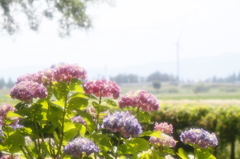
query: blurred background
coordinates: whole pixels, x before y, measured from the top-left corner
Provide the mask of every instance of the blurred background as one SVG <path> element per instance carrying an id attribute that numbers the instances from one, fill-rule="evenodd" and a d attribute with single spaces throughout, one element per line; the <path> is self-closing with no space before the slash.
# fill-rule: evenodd
<path id="1" fill-rule="evenodd" d="M 7 96 L 19 76 L 40 71 L 62 62 L 72 64 L 77 63 L 88 71 L 88 80 L 101 79 L 107 79 L 117 82 L 121 88 L 121 93 L 124 94 L 129 91 L 145 90 L 155 95 L 160 102 L 161 109 L 152 114 L 153 121 L 165 121 L 174 124 L 175 139 L 179 141 L 178 137 L 180 132 L 188 128 L 201 127 L 217 134 L 219 145 L 214 153 L 220 159 L 233 158 L 240 158 L 240 123 L 240 71 L 240 0 L 234 0 L 111 0 L 0 0 L 0 103 L 16 104 L 18 101 L 12 99 Z"/>
<path id="2" fill-rule="evenodd" d="M 1 0 L 0 15 L 1 29 L 0 44 L 1 48 L 0 53 L 1 57 L 0 66 L 0 89 L 8 91 L 20 75 L 36 72 L 61 62 L 70 63 L 76 63 L 87 70 L 89 80 L 103 78 L 115 81 L 122 87 L 122 93 L 132 90 L 144 89 L 156 95 L 162 100 L 169 100 L 182 99 L 186 100 L 215 99 L 223 99 L 237 103 L 240 98 L 240 28 L 240 2 L 236 0 L 213 0 L 209 1 L 205 0 L 167 0 L 130 0 L 98 1 L 82 1 L 82 5 L 79 9 L 83 12 L 77 13 L 71 12 L 77 4 L 67 4 L 66 0 L 56 1 L 23 1 L 19 4 L 9 1 Z M 80 21 L 74 26 L 74 19 Z M 82 18 L 77 19 L 73 16 Z"/>

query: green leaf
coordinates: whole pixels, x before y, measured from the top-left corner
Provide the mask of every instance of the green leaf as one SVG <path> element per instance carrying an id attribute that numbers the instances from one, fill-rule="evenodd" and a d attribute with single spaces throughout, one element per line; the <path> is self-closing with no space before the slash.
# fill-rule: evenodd
<path id="1" fill-rule="evenodd" d="M 196 155 L 198 159 L 216 159 L 209 151 L 208 149 L 196 149 Z"/>
<path id="2" fill-rule="evenodd" d="M 105 106 L 101 105 L 94 101 L 93 100 L 92 104 L 95 109 L 100 113 L 101 112 L 105 112 L 103 111 L 109 110 L 109 106 Z"/>
<path id="3" fill-rule="evenodd" d="M 83 87 L 81 86 L 82 84 L 83 83 L 79 80 L 75 78 L 73 78 L 72 80 L 71 78 L 70 88 L 69 86 L 70 90 L 70 91 L 79 92 L 80 93 L 84 93 Z"/>
<path id="4" fill-rule="evenodd" d="M 68 104 L 68 110 L 72 110 L 83 109 L 87 107 L 88 105 L 88 100 L 85 98 L 78 97 L 74 97 L 72 98 L 71 98 Z"/>
<path id="5" fill-rule="evenodd" d="M 142 134 L 138 137 L 146 136 L 150 136 L 158 138 L 161 138 L 161 133 L 163 132 L 159 131 L 144 131 L 146 132 L 142 132 Z"/>
<path id="6" fill-rule="evenodd" d="M 5 140 L 5 144 L 8 145 L 9 151 L 9 152 L 13 154 L 13 153 L 17 153 L 17 152 L 21 151 L 21 150 L 19 145 L 23 145 L 24 143 L 24 137 L 17 131 L 16 131 Z"/>
<path id="7" fill-rule="evenodd" d="M 85 135 L 86 131 L 86 127 L 82 124 L 78 123 L 74 123 L 76 128 L 77 128 L 81 136 L 82 134 L 82 136 Z"/>
<path id="8" fill-rule="evenodd" d="M 177 155 L 180 157 L 182 158 L 180 159 L 190 159 L 186 153 L 183 148 L 179 148 L 178 151 Z"/>
<path id="9" fill-rule="evenodd" d="M 91 99 L 96 100 L 98 100 L 95 96 L 87 94 L 84 95 Z"/>
<path id="10" fill-rule="evenodd" d="M 93 120 L 92 116 L 91 115 L 80 110 L 77 110 L 78 114 L 86 121 L 86 126 L 87 130 L 91 133 L 95 130 L 96 126 L 96 124 Z"/>
<path id="11" fill-rule="evenodd" d="M 141 122 L 149 123 L 151 119 L 151 117 L 149 113 L 144 111 L 139 111 L 141 112 L 138 112 L 136 117 L 140 123 Z"/>
<path id="12" fill-rule="evenodd" d="M 69 90 L 69 89 L 66 83 L 64 82 L 53 82 L 53 87 L 54 85 L 53 90 L 54 96 L 55 96 L 57 100 L 65 100 L 66 96 L 67 97 Z"/>
<path id="13" fill-rule="evenodd" d="M 53 103 L 61 107 L 64 107 L 65 103 L 63 100 L 59 100 L 61 101 L 54 101 Z"/>
<path id="14" fill-rule="evenodd" d="M 24 117 L 18 114 L 11 111 L 8 111 L 7 115 L 5 116 L 8 117 L 19 117 L 24 118 Z"/>
<path id="15" fill-rule="evenodd" d="M 118 106 L 115 101 L 108 99 L 104 100 L 106 103 L 110 105 L 115 107 Z"/>
<path id="16" fill-rule="evenodd" d="M 48 108 L 48 101 L 45 99 L 40 99 L 36 102 L 41 105 L 43 105 L 40 107 L 47 110 Z"/>
<path id="17" fill-rule="evenodd" d="M 148 141 L 144 139 L 140 138 L 133 138 L 135 139 L 128 140 L 124 140 L 125 142 L 125 144 L 119 146 L 119 151 L 120 149 L 121 154 L 135 154 L 140 151 L 144 151 L 148 150 L 150 146 Z"/>

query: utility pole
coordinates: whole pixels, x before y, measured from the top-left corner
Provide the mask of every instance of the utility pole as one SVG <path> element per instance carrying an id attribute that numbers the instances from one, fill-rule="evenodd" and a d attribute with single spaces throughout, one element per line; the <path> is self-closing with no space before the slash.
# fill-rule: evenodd
<path id="1" fill-rule="evenodd" d="M 177 84 L 181 83 L 180 82 L 180 60 L 179 58 L 180 54 L 180 50 L 179 52 L 180 48 L 180 43 L 179 45 L 180 41 L 179 43 L 180 39 L 181 36 L 180 36 L 176 44 L 176 52 L 177 56 L 176 63 L 177 77 Z"/>

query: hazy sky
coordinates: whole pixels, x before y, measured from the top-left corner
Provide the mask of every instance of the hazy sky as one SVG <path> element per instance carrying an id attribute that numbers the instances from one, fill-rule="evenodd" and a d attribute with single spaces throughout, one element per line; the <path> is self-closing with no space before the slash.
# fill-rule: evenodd
<path id="1" fill-rule="evenodd" d="M 181 47 L 180 54 L 180 59 L 218 55 L 226 53 L 240 53 L 240 0 L 115 0 L 114 6 L 110 6 L 106 4 L 92 5 L 88 11 L 92 18 L 93 22 L 93 28 L 87 31 L 84 30 L 73 32 L 71 37 L 63 39 L 59 38 L 57 34 L 57 25 L 44 19 L 38 34 L 25 29 L 17 35 L 12 37 L 4 36 L 0 37 L 1 54 L 0 67 L 0 71 L 11 67 L 22 66 L 43 66 L 47 68 L 52 64 L 61 62 L 72 63 L 77 63 L 81 66 L 86 68 L 95 67 L 110 67 L 108 68 L 122 67 L 157 61 L 161 62 L 168 61 L 176 61 L 176 44 L 178 41 Z"/>

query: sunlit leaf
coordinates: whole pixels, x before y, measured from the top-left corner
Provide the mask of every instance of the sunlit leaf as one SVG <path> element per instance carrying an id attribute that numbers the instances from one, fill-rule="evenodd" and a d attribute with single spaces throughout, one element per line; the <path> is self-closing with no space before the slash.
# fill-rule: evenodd
<path id="1" fill-rule="evenodd" d="M 107 99 L 103 101 L 107 102 L 106 103 L 112 106 L 118 106 L 115 101 L 108 99 Z"/>
<path id="2" fill-rule="evenodd" d="M 181 159 L 190 159 L 186 153 L 183 148 L 179 148 L 178 151 L 178 153 L 177 153 L 180 158 L 181 156 Z"/>
<path id="3" fill-rule="evenodd" d="M 24 117 L 20 115 L 11 111 L 8 111 L 7 115 L 5 116 L 8 117 L 19 117 L 23 118 Z"/>
<path id="4" fill-rule="evenodd" d="M 72 91 L 81 93 L 85 93 L 84 92 L 82 85 L 82 82 L 79 80 L 74 78 L 72 79 L 71 80 L 70 87 L 69 85 L 70 91 Z"/>
<path id="5" fill-rule="evenodd" d="M 161 133 L 163 132 L 159 131 L 144 131 L 146 132 L 142 132 L 141 136 L 140 134 L 139 137 L 146 136 L 150 136 L 158 138 L 161 138 Z"/>
<path id="6" fill-rule="evenodd" d="M 71 98 L 68 104 L 68 110 L 72 110 L 83 109 L 87 107 L 88 105 L 88 100 L 84 98 L 78 97 L 73 97 L 75 98 Z"/>

